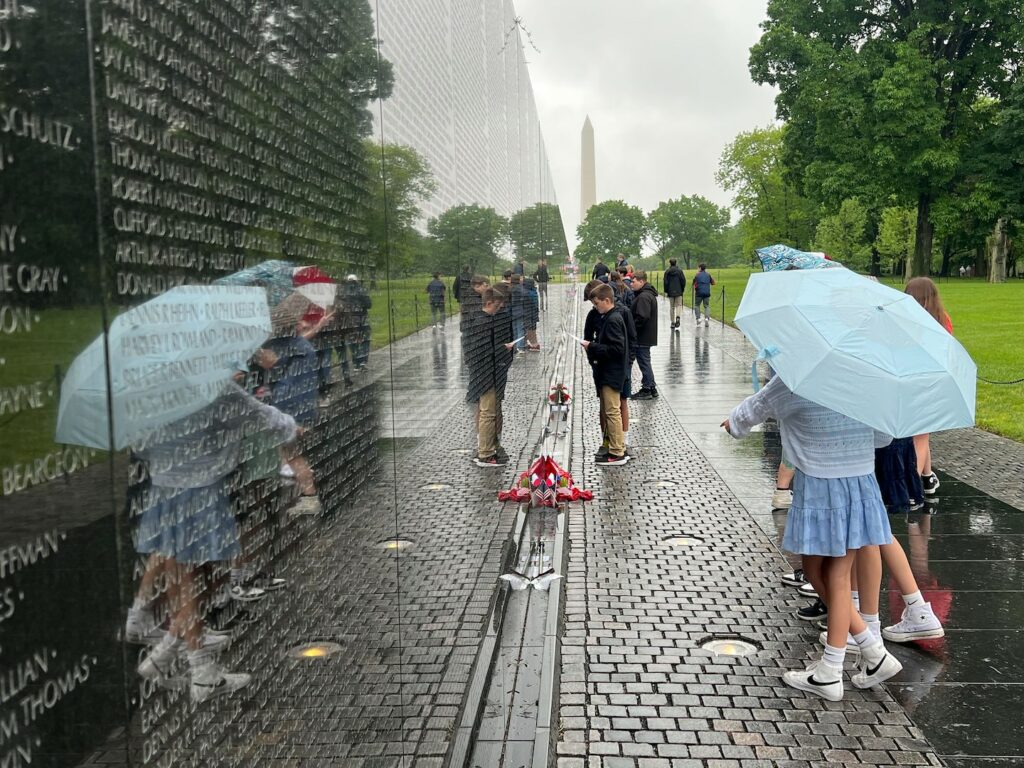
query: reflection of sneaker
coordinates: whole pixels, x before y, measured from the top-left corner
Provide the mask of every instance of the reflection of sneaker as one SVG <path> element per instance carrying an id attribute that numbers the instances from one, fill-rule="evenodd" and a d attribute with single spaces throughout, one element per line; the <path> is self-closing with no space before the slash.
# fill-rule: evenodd
<path id="1" fill-rule="evenodd" d="M 771 501 L 772 510 L 782 510 L 791 508 L 793 498 L 793 493 L 791 489 L 775 489 Z"/>
<path id="2" fill-rule="evenodd" d="M 175 664 L 179 656 L 185 649 L 184 643 L 178 638 L 165 637 L 160 643 L 152 648 L 139 664 L 137 670 L 139 675 L 148 680 L 165 679 L 175 677 Z"/>
<path id="3" fill-rule="evenodd" d="M 705 327 L 708 327 L 709 325 L 709 320 L 706 316 L 704 323 Z"/>
<path id="4" fill-rule="evenodd" d="M 191 686 L 191 697 L 194 702 L 201 703 L 215 697 L 232 693 L 248 685 L 253 677 L 247 673 L 230 673 L 212 663 L 198 670 L 193 671 Z"/>
<path id="5" fill-rule="evenodd" d="M 124 636 L 125 642 L 142 645 L 155 645 L 163 638 L 165 631 L 159 627 L 152 612 L 144 609 L 129 609 L 125 627 Z"/>
<path id="6" fill-rule="evenodd" d="M 214 633 L 205 631 L 201 637 L 201 649 L 213 653 L 218 653 L 224 650 L 231 644 L 232 636 L 228 634 Z M 188 648 L 184 642 L 178 648 L 178 654 L 183 660 L 187 658 Z"/>
<path id="7" fill-rule="evenodd" d="M 869 688 L 879 684 L 891 678 L 902 670 L 902 664 L 891 654 L 885 650 L 883 642 L 879 641 L 875 644 L 863 648 L 861 652 L 860 671 L 851 677 L 852 683 L 859 688 Z"/>
<path id="8" fill-rule="evenodd" d="M 934 495 L 940 486 L 939 480 L 933 471 L 931 474 L 921 476 L 923 491 L 925 495 Z"/>
<path id="9" fill-rule="evenodd" d="M 814 603 L 799 609 L 793 613 L 796 617 L 806 621 L 816 621 L 828 615 L 828 610 L 826 605 L 818 598 Z"/>
<path id="10" fill-rule="evenodd" d="M 287 580 L 265 572 L 260 572 L 256 574 L 252 584 L 256 587 L 268 592 L 275 591 L 282 589 L 287 585 Z"/>
<path id="11" fill-rule="evenodd" d="M 266 591 L 260 588 L 251 586 L 246 586 L 239 584 L 230 586 L 230 595 L 232 600 L 244 603 L 250 603 L 259 601 L 266 597 Z"/>
<path id="12" fill-rule="evenodd" d="M 798 587 L 798 592 L 801 596 L 813 599 L 819 597 L 812 584 L 808 582 Z"/>
<path id="13" fill-rule="evenodd" d="M 791 670 L 783 673 L 783 680 L 787 685 L 831 701 L 838 701 L 842 700 L 844 692 L 842 680 L 842 669 L 836 669 L 820 661 L 816 661 L 804 670 Z"/>
<path id="14" fill-rule="evenodd" d="M 298 501 L 289 508 L 288 513 L 294 515 L 318 515 L 322 510 L 322 506 L 317 496 L 313 495 L 302 495 Z"/>
<path id="15" fill-rule="evenodd" d="M 794 587 L 799 587 L 807 583 L 803 569 L 795 569 L 793 572 L 785 574 L 780 578 L 783 585 Z"/>
<path id="16" fill-rule="evenodd" d="M 882 629 L 882 637 L 889 641 L 901 643 L 924 639 L 940 638 L 944 636 L 944 631 L 940 621 L 935 615 L 929 602 L 906 607 L 904 611 L 900 622 Z"/>
<path id="17" fill-rule="evenodd" d="M 287 480 L 294 480 L 295 476 L 294 470 L 289 463 L 282 463 L 280 467 L 279 474 L 281 477 Z"/>

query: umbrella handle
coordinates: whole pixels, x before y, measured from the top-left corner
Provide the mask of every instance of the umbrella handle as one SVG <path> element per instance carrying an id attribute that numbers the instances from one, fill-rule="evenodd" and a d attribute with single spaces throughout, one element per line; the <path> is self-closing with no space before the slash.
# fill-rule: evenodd
<path id="1" fill-rule="evenodd" d="M 755 393 L 759 391 L 760 387 L 760 382 L 757 373 L 757 363 L 760 361 L 767 361 L 780 351 L 774 346 L 769 346 L 759 351 L 758 355 L 754 359 L 751 364 L 751 374 L 753 389 Z"/>

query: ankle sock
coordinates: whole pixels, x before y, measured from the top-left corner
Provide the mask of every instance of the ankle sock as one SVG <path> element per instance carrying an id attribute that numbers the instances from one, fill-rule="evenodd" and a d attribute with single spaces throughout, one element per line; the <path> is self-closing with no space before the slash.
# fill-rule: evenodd
<path id="1" fill-rule="evenodd" d="M 873 644 L 877 641 L 870 628 L 866 628 L 864 631 L 852 636 L 859 647 L 862 647 Z"/>
<path id="2" fill-rule="evenodd" d="M 865 623 L 870 631 L 876 638 L 880 636 L 880 628 L 881 630 L 879 615 L 877 614 L 866 614 L 862 612 L 860 614 L 861 618 Z"/>
<path id="3" fill-rule="evenodd" d="M 860 606 L 859 591 L 854 589 L 851 593 L 852 601 L 855 607 L 859 613 Z"/>
<path id="4" fill-rule="evenodd" d="M 920 591 L 917 591 L 913 593 L 903 595 L 903 600 L 907 608 L 915 605 L 919 605 L 924 603 L 923 597 Z"/>
<path id="5" fill-rule="evenodd" d="M 833 668 L 842 669 L 845 658 L 846 650 L 845 646 L 841 648 L 836 648 L 831 646 L 826 643 L 822 657 L 822 661 L 827 665 Z"/>

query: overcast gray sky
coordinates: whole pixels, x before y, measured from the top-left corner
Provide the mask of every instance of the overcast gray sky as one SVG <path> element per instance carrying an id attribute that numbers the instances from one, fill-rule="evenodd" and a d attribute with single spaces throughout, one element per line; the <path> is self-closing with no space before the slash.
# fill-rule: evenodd
<path id="1" fill-rule="evenodd" d="M 767 0 L 515 0 L 516 10 L 540 52 L 534 51 L 524 37 L 525 49 L 556 190 L 568 234 L 572 240 L 579 215 L 580 131 L 588 113 L 595 128 L 598 201 L 620 198 L 649 212 L 662 200 L 698 193 L 724 206 L 730 203 L 729 195 L 717 187 L 714 176 L 722 149 L 737 133 L 771 123 L 774 118 L 773 89 L 752 84 L 747 67 L 749 48 L 758 38 Z"/>

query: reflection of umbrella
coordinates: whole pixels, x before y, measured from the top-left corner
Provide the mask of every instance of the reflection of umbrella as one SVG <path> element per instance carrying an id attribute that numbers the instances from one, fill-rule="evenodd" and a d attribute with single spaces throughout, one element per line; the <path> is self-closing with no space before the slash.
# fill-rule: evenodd
<path id="1" fill-rule="evenodd" d="M 313 303 L 325 309 L 329 308 L 334 305 L 337 288 L 337 284 L 335 280 L 315 266 L 296 268 L 293 277 L 293 281 L 296 291 L 306 297 Z"/>
<path id="2" fill-rule="evenodd" d="M 271 306 L 275 306 L 295 290 L 294 276 L 296 271 L 295 265 L 289 261 L 279 260 L 269 260 L 241 270 L 217 279 L 213 284 L 222 285 L 247 286 L 258 286 L 266 289 L 267 299 Z"/>
<path id="3" fill-rule="evenodd" d="M 228 378 L 257 350 L 270 333 L 271 327 L 266 295 L 262 287 L 208 286 L 179 286 L 116 317 L 107 334 L 113 415 L 114 449 L 120 449 L 144 436 L 147 432 L 184 417 L 211 403 L 218 396 Z M 75 358 L 62 384 L 55 441 L 110 450 L 107 404 L 108 392 L 104 337 L 100 336 Z"/>
<path id="4" fill-rule="evenodd" d="M 755 274 L 751 277 L 734 320 L 793 392 L 898 438 L 974 424 L 976 366 L 962 346 L 912 297 L 844 269 Z"/>
<path id="5" fill-rule="evenodd" d="M 779 271 L 795 269 L 822 269 L 840 267 L 839 263 L 827 258 L 825 254 L 800 251 L 785 245 L 778 244 L 768 247 L 756 249 L 764 272 Z"/>

